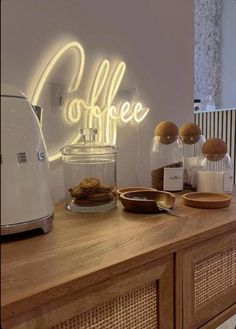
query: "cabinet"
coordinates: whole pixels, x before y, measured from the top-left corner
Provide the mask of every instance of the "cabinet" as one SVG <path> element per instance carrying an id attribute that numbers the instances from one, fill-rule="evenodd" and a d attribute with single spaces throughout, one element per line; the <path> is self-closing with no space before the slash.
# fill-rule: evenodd
<path id="1" fill-rule="evenodd" d="M 181 215 L 176 217 L 165 214 L 138 214 L 125 212 L 120 206 L 104 214 L 77 214 L 66 212 L 62 204 L 56 210 L 53 230 L 48 234 L 8 243 L 2 245 L 1 310 L 1 329 L 215 329 L 236 312 L 236 198 L 232 200 L 230 207 L 216 210 L 198 209 L 185 206 L 178 195 L 176 202 L 176 209 Z"/>
<path id="2" fill-rule="evenodd" d="M 231 234 L 225 234 L 192 246 L 183 250 L 183 258 L 182 262 L 183 266 L 183 329 L 206 328 L 215 328 L 235 311 L 236 287 L 236 233 Z"/>

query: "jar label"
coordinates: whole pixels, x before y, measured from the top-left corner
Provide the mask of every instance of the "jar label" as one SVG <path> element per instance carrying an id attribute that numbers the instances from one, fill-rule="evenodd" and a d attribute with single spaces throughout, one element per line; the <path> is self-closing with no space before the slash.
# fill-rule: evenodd
<path id="1" fill-rule="evenodd" d="M 178 191 L 183 189 L 183 167 L 178 167 L 180 168 L 164 168 L 164 176 L 163 189 L 169 191 Z"/>
<path id="2" fill-rule="evenodd" d="M 233 170 L 225 170 L 224 175 L 224 192 L 227 193 L 232 193 L 233 181 Z"/>

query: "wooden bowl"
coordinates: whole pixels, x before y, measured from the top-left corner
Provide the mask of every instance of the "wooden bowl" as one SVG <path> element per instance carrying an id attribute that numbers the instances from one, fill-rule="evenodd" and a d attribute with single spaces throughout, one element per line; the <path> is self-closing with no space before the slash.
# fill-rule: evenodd
<path id="1" fill-rule="evenodd" d="M 183 198 L 184 204 L 188 206 L 197 208 L 214 209 L 224 208 L 229 206 L 231 201 L 232 197 L 226 194 L 222 193 L 194 192 L 189 192 L 191 193 L 187 193 L 182 196 Z"/>
<path id="2" fill-rule="evenodd" d="M 117 189 L 117 195 L 118 199 L 120 199 L 120 195 L 127 192 L 142 191 L 146 190 L 150 191 L 148 190 L 153 191 L 157 191 L 156 189 L 149 187 L 142 187 L 136 186 L 138 187 L 126 187 Z"/>
<path id="3" fill-rule="evenodd" d="M 156 201 L 163 203 L 163 205 L 167 206 L 168 208 L 172 208 L 174 205 L 175 200 L 175 196 L 171 193 L 162 191 L 140 190 L 141 191 L 126 192 L 121 194 L 120 196 L 120 200 L 125 209 L 126 210 L 131 212 L 140 213 L 156 213 L 161 212 L 157 206 Z"/>

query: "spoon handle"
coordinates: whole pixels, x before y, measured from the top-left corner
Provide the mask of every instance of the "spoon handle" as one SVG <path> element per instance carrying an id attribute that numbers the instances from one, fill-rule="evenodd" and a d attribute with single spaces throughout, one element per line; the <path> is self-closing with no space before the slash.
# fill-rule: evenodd
<path id="1" fill-rule="evenodd" d="M 179 213 L 165 206 L 161 205 L 157 202 L 156 201 L 157 206 L 159 209 L 160 210 L 164 210 L 171 215 L 178 216 L 179 216 Z"/>

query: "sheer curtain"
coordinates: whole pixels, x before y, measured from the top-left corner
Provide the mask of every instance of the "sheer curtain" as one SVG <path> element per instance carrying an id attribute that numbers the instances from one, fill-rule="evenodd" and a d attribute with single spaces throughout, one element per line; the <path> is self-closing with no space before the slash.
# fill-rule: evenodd
<path id="1" fill-rule="evenodd" d="M 194 73 L 195 71 L 194 80 L 194 98 L 199 98 L 202 102 L 212 96 L 217 109 L 221 106 L 221 55 L 222 33 L 222 24 L 223 0 L 195 0 L 195 44 Z"/>

